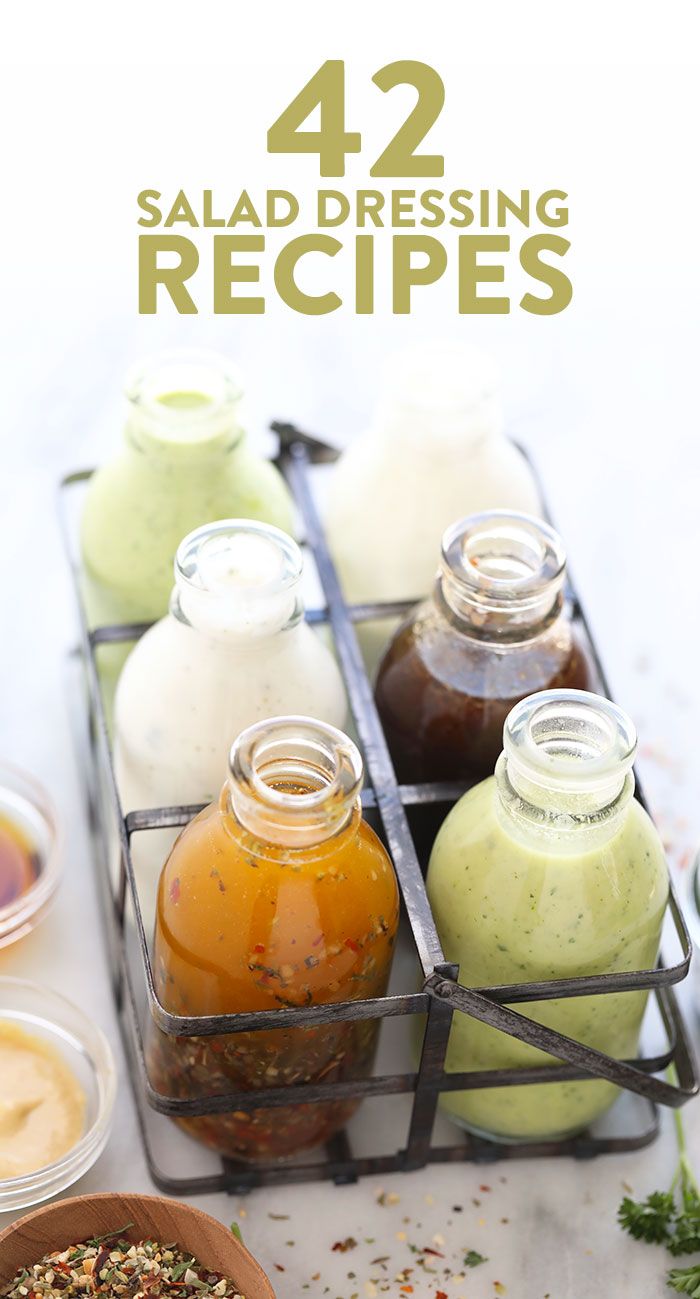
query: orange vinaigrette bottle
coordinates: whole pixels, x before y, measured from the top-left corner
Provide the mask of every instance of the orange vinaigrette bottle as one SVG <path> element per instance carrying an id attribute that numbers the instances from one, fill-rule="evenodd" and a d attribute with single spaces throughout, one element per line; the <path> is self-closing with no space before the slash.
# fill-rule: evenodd
<path id="1" fill-rule="evenodd" d="M 389 855 L 361 815 L 362 760 L 356 747 L 340 730 L 303 716 L 265 720 L 246 729 L 231 749 L 230 773 L 219 797 L 186 827 L 173 848 L 160 876 L 154 950 L 155 985 L 160 1002 L 168 1012 L 189 1016 L 307 1006 L 376 997 L 386 992 L 399 912 L 398 886 Z M 344 1125 L 360 1104 L 357 1099 L 266 1108 L 254 1106 L 255 1089 L 365 1077 L 371 1072 L 379 1023 L 373 1020 L 189 1038 L 174 1038 L 151 1024 L 148 1047 L 149 1075 L 158 1090 L 180 1098 L 207 1098 L 233 1089 L 251 1092 L 251 1104 L 232 1112 L 175 1120 L 194 1137 L 227 1157 L 249 1161 L 282 1158 L 326 1140 Z"/>

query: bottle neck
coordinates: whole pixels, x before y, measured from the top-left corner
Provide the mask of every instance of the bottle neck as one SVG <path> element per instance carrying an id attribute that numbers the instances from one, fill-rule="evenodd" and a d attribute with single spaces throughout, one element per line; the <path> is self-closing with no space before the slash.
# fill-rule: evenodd
<path id="1" fill-rule="evenodd" d="M 159 354 L 127 376 L 126 393 L 129 406 L 125 435 L 128 444 L 140 453 L 189 465 L 223 457 L 241 442 L 244 436 L 240 423 L 241 382 L 236 371 L 225 359 L 212 354 L 183 351 Z"/>
<path id="2" fill-rule="evenodd" d="M 453 453 L 466 445 L 473 446 L 487 438 L 502 433 L 503 421 L 495 368 L 490 358 L 477 349 L 461 344 L 434 343 L 410 347 L 394 355 L 387 364 L 382 391 L 373 422 L 373 431 L 414 448 L 421 446 L 431 456 L 443 451 Z"/>
<path id="3" fill-rule="evenodd" d="M 273 526 L 246 520 L 224 520 L 195 530 L 185 538 L 178 549 L 175 562 L 175 585 L 169 610 L 176 619 L 213 639 L 235 641 L 242 647 L 248 644 L 254 647 L 300 624 L 303 614 L 303 606 L 299 590 L 303 564 L 300 550 L 291 537 Z"/>
<path id="4" fill-rule="evenodd" d="M 378 404 L 372 422 L 372 433 L 394 442 L 400 442 L 404 448 L 422 449 L 429 458 L 441 453 L 456 456 L 465 448 L 474 449 L 502 433 L 502 421 L 499 407 L 495 399 L 486 399 L 477 407 L 441 407 L 407 401 L 395 397 L 382 399 Z"/>
<path id="5" fill-rule="evenodd" d="M 293 850 L 316 848 L 351 828 L 360 818 L 359 795 L 363 777 L 362 761 L 356 747 L 343 733 L 324 723 L 306 717 L 285 717 L 270 719 L 252 726 L 242 733 L 231 749 L 229 778 L 221 800 L 245 830 L 259 840 Z"/>
<path id="6" fill-rule="evenodd" d="M 466 517 L 448 529 L 443 538 L 441 562 L 433 597 L 440 611 L 465 634 L 494 644 L 520 642 L 542 634 L 559 616 L 563 607 L 562 589 L 565 575 L 565 556 L 559 536 L 542 521 L 527 515 L 502 511 L 491 511 Z"/>
<path id="7" fill-rule="evenodd" d="M 245 440 L 245 432 L 232 420 L 205 428 L 190 425 L 185 429 L 181 427 L 175 430 L 165 425 L 163 421 L 147 419 L 131 414 L 124 427 L 124 436 L 127 446 L 155 463 L 167 462 L 168 466 L 181 467 L 187 473 L 201 465 L 209 467 L 218 464 L 242 446 Z"/>
<path id="8" fill-rule="evenodd" d="M 583 691 L 554 690 L 527 697 L 510 712 L 504 730 L 504 750 L 497 763 L 495 777 L 501 811 L 521 834 L 547 839 L 568 839 L 574 846 L 584 833 L 601 840 L 616 832 L 633 795 L 635 784 L 632 766 L 636 750 L 636 733 L 628 716 L 606 699 Z"/>

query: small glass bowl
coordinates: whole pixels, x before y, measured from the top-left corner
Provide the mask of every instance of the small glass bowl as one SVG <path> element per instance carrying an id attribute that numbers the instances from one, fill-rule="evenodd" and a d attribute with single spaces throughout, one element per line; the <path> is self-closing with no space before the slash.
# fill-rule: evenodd
<path id="1" fill-rule="evenodd" d="M 36 848 L 38 863 L 37 878 L 27 891 L 5 906 L 0 906 L 0 947 L 15 942 L 33 929 L 46 913 L 52 901 L 61 876 L 62 860 L 62 835 L 52 802 L 42 786 L 26 773 L 3 761 L 0 765 L 0 813 L 24 831 Z"/>
<path id="2" fill-rule="evenodd" d="M 46 1043 L 59 1053 L 83 1089 L 86 1100 L 85 1129 L 78 1143 L 57 1161 L 30 1173 L 0 1181 L 0 1213 L 36 1205 L 57 1194 L 72 1184 L 92 1166 L 105 1147 L 110 1131 L 116 1088 L 116 1075 L 112 1051 L 105 1036 L 78 1007 L 53 990 L 25 980 L 0 976 L 0 1022 L 10 1023 Z"/>

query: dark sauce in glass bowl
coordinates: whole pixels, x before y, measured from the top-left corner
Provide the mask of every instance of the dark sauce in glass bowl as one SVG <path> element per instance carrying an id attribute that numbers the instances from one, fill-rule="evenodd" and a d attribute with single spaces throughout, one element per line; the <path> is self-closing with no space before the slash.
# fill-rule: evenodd
<path id="1" fill-rule="evenodd" d="M 37 880 L 41 872 L 41 857 L 34 844 L 22 827 L 12 818 L 0 810 L 0 908 L 8 906 L 27 893 Z"/>
<path id="2" fill-rule="evenodd" d="M 60 834 L 54 810 L 46 793 L 31 777 L 9 764 L 0 762 L 0 948 L 24 936 L 45 913 L 57 886 L 61 871 Z"/>

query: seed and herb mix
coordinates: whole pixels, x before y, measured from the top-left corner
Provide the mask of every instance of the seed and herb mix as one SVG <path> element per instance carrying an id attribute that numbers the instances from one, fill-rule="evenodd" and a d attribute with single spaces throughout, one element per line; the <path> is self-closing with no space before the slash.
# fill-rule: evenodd
<path id="1" fill-rule="evenodd" d="M 205 1267 L 190 1253 L 173 1244 L 162 1245 L 150 1238 L 133 1244 L 121 1236 L 132 1224 L 113 1232 L 48 1254 L 30 1268 L 22 1269 L 9 1284 L 0 1289 L 0 1299 L 69 1299 L 99 1295 L 108 1297 L 126 1296 L 130 1299 L 205 1299 L 208 1295 L 221 1299 L 244 1299 L 231 1280 Z"/>

